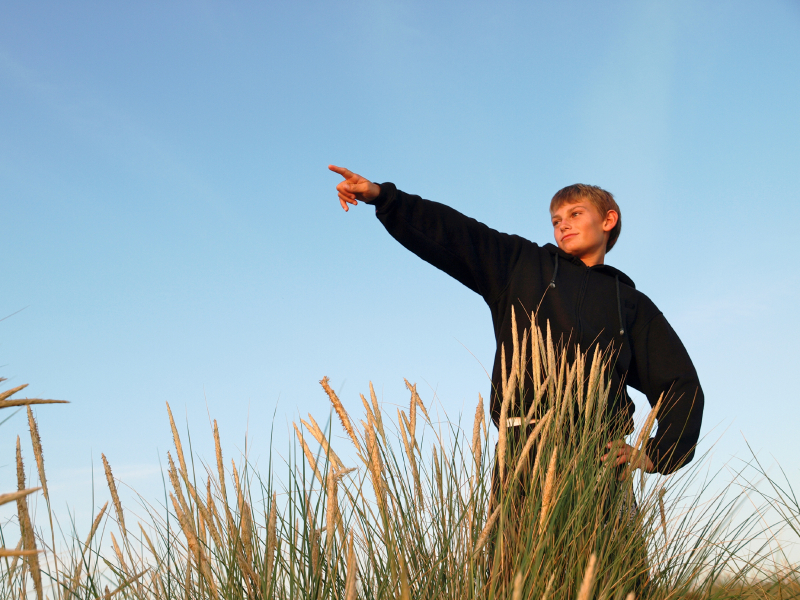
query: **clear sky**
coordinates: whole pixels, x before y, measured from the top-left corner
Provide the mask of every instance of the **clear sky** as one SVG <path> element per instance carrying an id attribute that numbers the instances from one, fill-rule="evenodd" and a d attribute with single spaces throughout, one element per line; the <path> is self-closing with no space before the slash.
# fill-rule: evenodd
<path id="1" fill-rule="evenodd" d="M 489 311 L 481 298 L 398 246 L 366 205 L 345 214 L 338 205 L 330 162 L 444 203 L 499 229 L 543 243 L 553 240 L 547 208 L 552 193 L 575 181 L 599 185 L 615 193 L 623 211 L 623 236 L 606 261 L 627 273 L 657 304 L 682 338 L 697 366 L 706 394 L 703 452 L 716 440 L 715 461 L 748 456 L 744 438 L 768 461 L 774 455 L 798 482 L 798 274 L 794 261 L 800 236 L 800 5 L 796 1 L 726 2 L 385 2 L 2 2 L 0 9 L 0 199 L 2 230 L 0 318 L 25 309 L 0 322 L 0 373 L 12 386 L 30 382 L 29 395 L 70 400 L 72 404 L 37 409 L 53 496 L 89 512 L 92 467 L 105 452 L 119 477 L 152 499 L 162 487 L 158 467 L 171 443 L 164 402 L 190 425 L 194 447 L 210 458 L 209 413 L 219 420 L 228 457 L 239 451 L 248 430 L 253 458 L 266 461 L 270 441 L 285 456 L 290 422 L 309 412 L 325 419 L 329 404 L 317 381 L 327 374 L 352 413 L 360 414 L 359 396 L 373 380 L 389 411 L 408 400 L 402 377 L 418 382 L 422 400 L 454 418 L 473 413 L 479 392 L 487 397 L 494 342 Z M 0 488 L 12 489 L 14 434 L 27 432 L 22 412 L 0 427 Z M 98 482 L 97 502 L 107 492 Z"/>

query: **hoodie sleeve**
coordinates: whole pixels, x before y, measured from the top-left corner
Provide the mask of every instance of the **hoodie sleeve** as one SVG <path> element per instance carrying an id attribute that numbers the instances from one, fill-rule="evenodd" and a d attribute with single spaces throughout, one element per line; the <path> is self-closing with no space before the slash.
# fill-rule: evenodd
<path id="1" fill-rule="evenodd" d="M 651 406 L 655 407 L 660 395 L 665 394 L 657 417 L 658 427 L 655 435 L 646 442 L 645 451 L 654 463 L 657 472 L 664 474 L 672 473 L 693 459 L 696 445 L 699 438 L 704 404 L 704 396 L 696 371 L 686 350 L 678 336 L 661 313 L 657 312 L 646 324 L 632 332 L 633 360 L 628 376 L 628 384 L 645 394 Z"/>
<path id="2" fill-rule="evenodd" d="M 531 243 L 518 236 L 501 233 L 444 205 L 402 192 L 391 183 L 381 183 L 381 194 L 372 202 L 376 207 L 376 216 L 391 235 L 405 247 L 421 258 L 450 275 L 469 288 L 482 296 L 490 305 L 504 291 L 525 243 Z"/>

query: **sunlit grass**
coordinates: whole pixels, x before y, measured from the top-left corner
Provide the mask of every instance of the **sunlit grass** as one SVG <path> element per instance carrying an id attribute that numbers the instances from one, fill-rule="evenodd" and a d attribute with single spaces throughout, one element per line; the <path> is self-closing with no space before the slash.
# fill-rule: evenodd
<path id="1" fill-rule="evenodd" d="M 781 527 L 799 534 L 800 510 L 791 489 L 769 478 L 765 493 L 747 477 L 767 474 L 757 461 L 715 495 L 720 483 L 702 477 L 702 460 L 667 478 L 643 475 L 640 470 L 607 468 L 599 459 L 607 443 L 619 437 L 619 430 L 605 418 L 611 385 L 607 373 L 614 356 L 598 352 L 571 360 L 535 328 L 522 334 L 522 343 L 510 349 L 512 369 L 505 378 L 497 451 L 490 445 L 482 400 L 478 404 L 472 429 L 467 435 L 455 423 L 432 422 L 415 386 L 409 384 L 409 409 L 385 414 L 370 384 L 361 419 L 350 415 L 324 378 L 321 383 L 339 423 L 321 420 L 346 434 L 345 445 L 337 447 L 333 435 L 310 415 L 295 424 L 296 442 L 281 461 L 272 457 L 267 472 L 259 472 L 244 458 L 237 463 L 222 455 L 219 431 L 214 421 L 215 457 L 207 463 L 192 455 L 169 413 L 175 449 L 166 454 L 165 495 L 161 500 L 140 499 L 147 519 L 137 523 L 120 501 L 110 463 L 102 456 L 111 499 L 95 516 L 89 532 L 54 532 L 41 445 L 32 415 L 29 420 L 38 472 L 50 517 L 46 527 L 31 523 L 24 495 L 0 495 L 0 502 L 17 501 L 18 520 L 0 528 L 4 551 L 0 558 L 0 599 L 16 599 L 27 594 L 57 598 L 408 598 L 433 599 L 506 598 L 791 598 L 800 595 L 797 567 L 777 560 L 771 548 Z M 535 400 L 528 414 L 529 427 L 505 428 L 515 391 L 524 385 L 523 368 L 533 373 Z M 741 486 L 778 510 L 781 522 L 765 533 L 760 512 L 742 513 Z M 649 436 L 656 416 L 654 411 L 635 437 L 638 450 Z M 28 488 L 18 452 L 18 487 Z M 764 538 L 763 546 L 753 549 L 751 539 Z M 66 542 L 54 553 L 57 534 Z"/>

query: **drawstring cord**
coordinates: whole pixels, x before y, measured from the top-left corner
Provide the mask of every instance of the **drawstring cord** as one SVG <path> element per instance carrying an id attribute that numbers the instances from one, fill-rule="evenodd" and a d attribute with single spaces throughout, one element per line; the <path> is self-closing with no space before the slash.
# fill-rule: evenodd
<path id="1" fill-rule="evenodd" d="M 621 306 L 619 276 L 617 275 L 615 276 L 616 284 L 617 305 L 618 311 L 618 315 L 620 327 L 619 334 L 623 336 L 625 332 L 623 323 Z"/>
<path id="2" fill-rule="evenodd" d="M 619 326 L 620 324 L 619 334 L 623 337 L 625 333 L 622 313 L 619 275 L 615 275 L 616 289 L 617 303 Z M 554 255 L 554 273 L 548 286 L 555 289 L 556 285 L 555 281 L 557 276 L 559 265 L 559 256 L 556 252 Z"/>
<path id="3" fill-rule="evenodd" d="M 549 286 L 550 288 L 554 288 L 556 287 L 555 280 L 558 272 L 559 264 L 558 257 L 558 253 L 554 254 L 554 272 L 551 280 Z"/>

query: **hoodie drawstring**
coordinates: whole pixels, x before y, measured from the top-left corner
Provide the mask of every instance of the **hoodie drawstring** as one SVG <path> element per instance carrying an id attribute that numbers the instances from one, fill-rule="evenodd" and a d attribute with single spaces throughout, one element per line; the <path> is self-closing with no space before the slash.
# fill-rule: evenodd
<path id="1" fill-rule="evenodd" d="M 617 275 L 615 276 L 616 284 L 617 305 L 618 311 L 618 315 L 620 327 L 620 332 L 619 330 L 620 335 L 624 335 L 625 332 L 624 329 L 621 306 L 620 291 L 619 276 Z"/>
<path id="2" fill-rule="evenodd" d="M 619 326 L 620 326 L 619 333 L 622 337 L 625 334 L 623 318 L 622 314 L 620 290 L 619 275 L 615 275 L 616 289 L 617 303 Z M 556 252 L 554 255 L 554 273 L 548 286 L 555 289 L 556 285 L 555 281 L 557 276 L 559 265 L 559 256 Z"/>
<path id="3" fill-rule="evenodd" d="M 558 257 L 558 253 L 554 254 L 554 272 L 551 280 L 549 284 L 550 289 L 551 288 L 555 288 L 556 286 L 555 281 L 558 271 L 559 264 Z"/>

